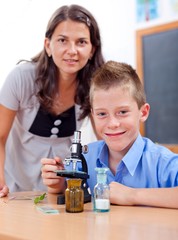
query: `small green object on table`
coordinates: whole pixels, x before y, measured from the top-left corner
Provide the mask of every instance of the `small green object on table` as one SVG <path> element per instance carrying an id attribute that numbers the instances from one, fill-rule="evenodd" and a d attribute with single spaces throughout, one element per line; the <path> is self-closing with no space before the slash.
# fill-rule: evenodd
<path id="1" fill-rule="evenodd" d="M 44 200 L 44 199 L 46 195 L 46 193 L 43 194 L 39 196 L 34 199 L 34 204 L 37 204 L 43 200 Z"/>

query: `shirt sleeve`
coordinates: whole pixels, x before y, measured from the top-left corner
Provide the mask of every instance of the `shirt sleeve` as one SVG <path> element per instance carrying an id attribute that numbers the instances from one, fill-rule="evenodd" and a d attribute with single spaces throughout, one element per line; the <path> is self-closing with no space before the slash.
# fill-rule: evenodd
<path id="1" fill-rule="evenodd" d="M 162 163 L 160 167 L 160 176 L 159 174 L 160 182 L 160 187 L 174 187 L 178 186 L 178 155 L 176 154 L 170 153 L 170 156 L 165 154 L 163 158 L 162 159 Z"/>
<path id="2" fill-rule="evenodd" d="M 31 63 L 23 63 L 25 64 L 20 64 L 15 67 L 8 75 L 1 89 L 0 94 L 0 104 L 1 104 L 10 109 L 16 111 L 20 109 L 24 108 L 24 106 L 28 106 L 32 101 L 30 101 L 31 97 L 34 96 L 34 84 L 35 76 L 34 65 Z"/>
<path id="3" fill-rule="evenodd" d="M 0 103 L 6 107 L 12 110 L 18 110 L 19 106 L 20 98 L 19 84 L 20 74 L 18 67 L 16 67 L 9 73 L 1 89 L 0 94 Z"/>

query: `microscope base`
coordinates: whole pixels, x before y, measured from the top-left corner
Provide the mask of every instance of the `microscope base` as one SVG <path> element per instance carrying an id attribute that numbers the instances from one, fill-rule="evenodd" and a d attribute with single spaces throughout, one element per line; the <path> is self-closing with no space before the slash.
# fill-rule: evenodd
<path id="1" fill-rule="evenodd" d="M 79 171 L 75 171 L 59 170 L 54 171 L 56 172 L 57 176 L 72 178 L 78 178 L 85 179 L 89 178 L 89 175 L 85 172 Z"/>

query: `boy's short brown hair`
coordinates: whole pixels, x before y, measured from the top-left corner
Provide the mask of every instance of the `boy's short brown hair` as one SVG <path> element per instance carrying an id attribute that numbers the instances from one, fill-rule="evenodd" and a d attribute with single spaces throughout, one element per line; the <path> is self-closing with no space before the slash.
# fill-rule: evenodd
<path id="1" fill-rule="evenodd" d="M 116 87 L 119 86 L 130 91 L 131 94 L 137 103 L 139 110 L 146 102 L 146 98 L 145 93 L 142 82 L 140 80 L 135 70 L 129 65 L 128 64 L 114 61 L 108 61 L 95 71 L 95 72 L 92 78 L 90 89 L 90 103 L 92 107 L 93 95 L 94 91 L 99 89 L 103 90 L 107 90 L 112 87 Z"/>

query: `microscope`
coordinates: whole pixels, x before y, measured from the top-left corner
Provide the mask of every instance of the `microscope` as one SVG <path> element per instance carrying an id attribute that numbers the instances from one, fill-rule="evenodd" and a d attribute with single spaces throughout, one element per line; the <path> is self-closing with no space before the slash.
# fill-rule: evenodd
<path id="1" fill-rule="evenodd" d="M 84 153 L 84 154 L 88 152 L 88 148 L 86 145 L 82 146 L 81 143 L 81 131 L 75 131 L 74 134 L 74 138 L 72 142 L 72 144 L 70 148 L 71 156 L 66 158 L 65 159 L 64 161 L 66 166 L 70 166 L 68 165 L 72 164 L 72 169 L 70 170 L 57 170 L 56 172 L 57 176 L 59 176 L 69 178 L 78 178 L 82 179 L 82 186 L 81 186 L 84 192 L 84 203 L 90 202 L 91 200 L 91 195 L 88 190 L 87 185 L 87 180 L 89 177 L 88 173 L 88 169 L 87 165 L 86 160 L 82 153 Z M 65 202 L 65 195 L 62 195 L 60 194 L 57 199 L 57 204 L 64 204 Z M 77 163 L 80 162 L 82 167 L 81 171 L 77 170 Z"/>

